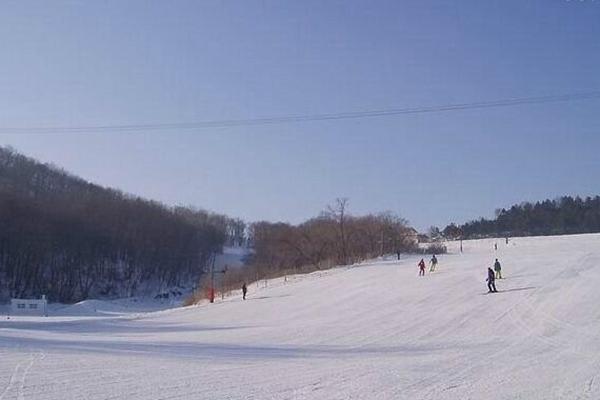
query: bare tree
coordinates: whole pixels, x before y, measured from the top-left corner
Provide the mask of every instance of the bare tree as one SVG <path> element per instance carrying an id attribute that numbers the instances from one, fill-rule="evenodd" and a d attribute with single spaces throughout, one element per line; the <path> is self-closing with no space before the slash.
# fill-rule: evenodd
<path id="1" fill-rule="evenodd" d="M 326 213 L 329 217 L 337 222 L 340 248 L 340 256 L 338 260 L 341 265 L 347 264 L 348 260 L 347 237 L 346 227 L 347 215 L 347 209 L 349 202 L 349 198 L 336 198 L 334 205 L 328 205 Z"/>

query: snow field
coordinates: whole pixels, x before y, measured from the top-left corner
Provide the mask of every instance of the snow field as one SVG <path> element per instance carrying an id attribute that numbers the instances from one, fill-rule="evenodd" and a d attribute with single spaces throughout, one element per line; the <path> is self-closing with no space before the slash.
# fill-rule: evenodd
<path id="1" fill-rule="evenodd" d="M 16 317 L 0 319 L 0 400 L 17 399 L 553 399 L 600 399 L 600 290 L 600 235 L 510 239 L 465 241 L 460 255 L 457 242 L 449 244 L 451 254 L 439 256 L 438 271 L 419 278 L 416 264 L 421 257 L 412 256 L 396 261 L 390 259 L 283 279 L 250 284 L 247 302 L 237 295 L 218 303 L 150 312 L 144 307 L 122 307 L 95 301 L 50 317 Z M 496 282 L 500 293 L 486 295 L 486 270 L 499 257 L 505 278 Z"/>

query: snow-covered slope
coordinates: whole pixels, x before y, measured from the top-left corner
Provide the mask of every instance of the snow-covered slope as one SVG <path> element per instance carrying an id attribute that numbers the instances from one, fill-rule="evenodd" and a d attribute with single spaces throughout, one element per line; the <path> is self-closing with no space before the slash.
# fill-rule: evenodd
<path id="1" fill-rule="evenodd" d="M 17 399 L 512 399 L 599 399 L 600 391 L 600 234 L 565 237 L 517 238 L 507 244 L 498 239 L 498 252 L 493 249 L 494 240 L 465 241 L 463 254 L 457 253 L 458 243 L 449 244 L 453 254 L 439 256 L 438 272 L 417 277 L 416 257 L 337 269 L 294 278 L 250 285 L 247 302 L 236 296 L 221 303 L 147 313 L 123 310 L 86 316 L 16 317 L 0 320 L 0 400 Z M 486 295 L 485 272 L 497 256 L 503 264 L 504 279 L 496 283 L 501 293 Z"/>
<path id="2" fill-rule="evenodd" d="M 233 247 L 225 246 L 223 250 L 222 254 L 217 255 L 215 262 L 215 269 L 219 270 L 225 268 L 240 268 L 244 266 L 246 260 L 251 254 L 251 249 L 244 247 Z"/>

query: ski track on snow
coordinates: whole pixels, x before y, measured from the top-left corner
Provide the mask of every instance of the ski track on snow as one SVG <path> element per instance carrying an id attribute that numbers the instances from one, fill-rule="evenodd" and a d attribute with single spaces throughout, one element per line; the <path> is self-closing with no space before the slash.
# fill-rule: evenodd
<path id="1" fill-rule="evenodd" d="M 29 373 L 36 361 L 44 358 L 45 357 L 44 353 L 29 353 L 26 360 L 23 360 L 17 363 L 9 379 L 9 382 L 0 395 L 0 400 L 9 399 L 9 395 L 13 392 L 12 398 L 19 400 L 25 400 L 25 383 Z"/>

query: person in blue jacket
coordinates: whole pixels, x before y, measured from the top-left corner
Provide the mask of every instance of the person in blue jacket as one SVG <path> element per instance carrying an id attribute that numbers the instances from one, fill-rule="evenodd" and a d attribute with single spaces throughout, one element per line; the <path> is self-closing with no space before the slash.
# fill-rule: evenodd
<path id="1" fill-rule="evenodd" d="M 497 292 L 497 290 L 495 286 L 495 275 L 494 271 L 490 268 L 488 266 L 488 276 L 486 280 L 488 283 L 487 282 L 488 290 L 489 290 L 488 293 L 493 293 Z"/>

